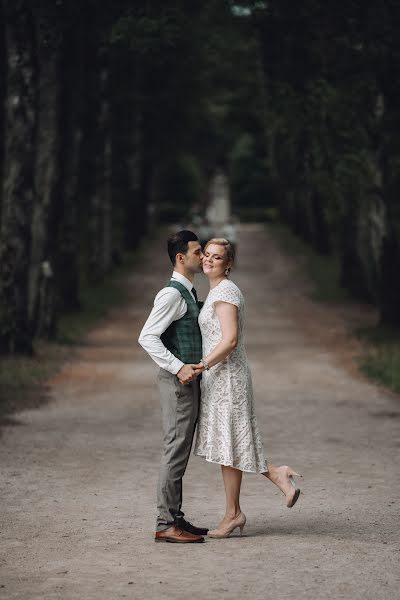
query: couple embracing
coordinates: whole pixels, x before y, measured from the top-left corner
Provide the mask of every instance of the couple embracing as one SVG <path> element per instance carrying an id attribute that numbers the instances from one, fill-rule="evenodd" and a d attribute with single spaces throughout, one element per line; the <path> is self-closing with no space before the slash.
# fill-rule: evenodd
<path id="1" fill-rule="evenodd" d="M 297 474 L 288 466 L 277 467 L 266 460 L 255 414 L 251 376 L 243 340 L 244 299 L 240 290 L 228 277 L 234 262 L 234 249 L 228 240 L 219 237 L 209 240 L 203 250 L 195 233 L 184 229 L 168 238 L 168 253 L 174 268 L 170 283 L 156 295 L 153 308 L 140 334 L 139 342 L 160 368 L 158 378 L 161 400 L 163 432 L 163 445 L 157 497 L 158 511 L 155 538 L 157 542 L 188 543 L 204 542 L 204 535 L 214 538 L 226 538 L 238 527 L 241 534 L 247 519 L 240 507 L 240 491 L 243 471 L 262 474 L 285 494 L 287 507 L 292 507 L 301 493 L 293 478 Z M 185 519 L 182 510 L 182 479 L 188 462 L 197 423 L 197 428 L 194 454 L 221 465 L 226 499 L 226 510 L 223 519 L 215 529 L 196 527 Z M 210 290 L 202 308 L 193 285 L 195 275 L 201 272 L 209 279 Z"/>

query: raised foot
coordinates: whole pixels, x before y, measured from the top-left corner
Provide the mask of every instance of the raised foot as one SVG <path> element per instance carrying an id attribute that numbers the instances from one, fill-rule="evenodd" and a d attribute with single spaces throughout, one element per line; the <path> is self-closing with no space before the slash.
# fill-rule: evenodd
<path id="1" fill-rule="evenodd" d="M 295 482 L 294 477 L 302 478 L 302 475 L 293 470 L 291 467 L 285 465 L 277 468 L 277 476 L 274 482 L 284 494 L 286 496 L 287 502 L 286 506 L 289 508 L 293 507 L 297 501 L 300 495 L 301 491 L 299 487 Z"/>

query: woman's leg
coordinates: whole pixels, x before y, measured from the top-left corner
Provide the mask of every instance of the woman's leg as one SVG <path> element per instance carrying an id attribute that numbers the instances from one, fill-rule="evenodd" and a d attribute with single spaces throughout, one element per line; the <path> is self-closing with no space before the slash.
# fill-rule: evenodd
<path id="1" fill-rule="evenodd" d="M 241 536 L 246 521 L 246 517 L 241 511 L 239 499 L 242 477 L 242 471 L 229 466 L 221 465 L 222 474 L 224 483 L 226 500 L 226 509 L 224 517 L 217 528 L 208 532 L 208 536 L 212 538 L 225 538 L 230 536 L 235 529 L 240 528 Z"/>
<path id="2" fill-rule="evenodd" d="M 224 524 L 233 520 L 241 513 L 240 502 L 239 500 L 242 477 L 242 471 L 229 466 L 221 465 L 222 475 L 224 483 L 226 502 L 226 508 L 225 515 L 221 524 L 220 525 Z"/>

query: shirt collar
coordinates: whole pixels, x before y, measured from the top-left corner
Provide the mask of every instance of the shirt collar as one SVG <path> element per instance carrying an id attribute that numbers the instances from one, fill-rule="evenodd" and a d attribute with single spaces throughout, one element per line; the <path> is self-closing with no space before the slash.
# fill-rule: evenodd
<path id="1" fill-rule="evenodd" d="M 193 287 L 193 283 L 189 281 L 186 277 L 179 273 L 180 272 L 173 271 L 172 278 L 180 283 L 181 283 L 190 293 Z"/>

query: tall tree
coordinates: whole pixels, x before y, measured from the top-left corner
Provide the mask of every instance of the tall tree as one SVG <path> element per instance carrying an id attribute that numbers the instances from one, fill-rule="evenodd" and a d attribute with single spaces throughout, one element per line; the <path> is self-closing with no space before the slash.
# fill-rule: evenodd
<path id="1" fill-rule="evenodd" d="M 0 181 L 3 181 L 4 158 L 5 142 L 5 123 L 4 100 L 6 92 L 5 84 L 6 76 L 6 63 L 5 40 L 5 34 L 3 12 L 3 7 L 1 2 L 0 5 L 0 101 L 1 99 L 0 106 Z M 1 205 L 3 189 L 0 184 L 0 219 L 1 217 Z"/>
<path id="2" fill-rule="evenodd" d="M 29 2 L 22 0 L 3 0 L 3 9 L 5 28 L 7 71 L 6 86 L 5 160 L 0 239 L 0 351 L 17 352 L 32 352 L 32 332 L 28 325 L 28 289 L 31 242 L 31 221 L 36 192 L 34 172 L 35 158 L 35 133 L 37 118 L 36 97 L 35 40 L 33 19 Z"/>
<path id="3" fill-rule="evenodd" d="M 81 307 L 80 292 L 80 258 L 82 250 L 80 244 L 79 234 L 80 166 L 83 161 L 82 155 L 84 94 L 86 40 L 89 23 L 86 11 L 82 12 L 76 5 L 69 5 L 66 10 L 60 57 L 59 79 L 60 83 L 60 162 L 59 167 L 60 177 L 58 198 L 52 218 L 52 226 L 54 232 L 52 254 L 55 258 L 55 277 L 57 294 L 55 312 L 57 317 L 59 313 L 76 311 Z"/>
<path id="4" fill-rule="evenodd" d="M 52 219 L 60 190 L 60 79 L 59 74 L 60 51 L 62 43 L 62 15 L 58 4 L 49 0 L 43 1 L 35 7 L 34 15 L 36 31 L 36 60 L 38 67 L 37 102 L 38 107 L 36 145 L 35 183 L 36 199 L 33 210 L 29 287 L 29 317 L 31 328 L 35 333 L 50 336 L 55 334 L 55 288 L 54 284 L 55 248 L 54 237 L 56 233 Z"/>

